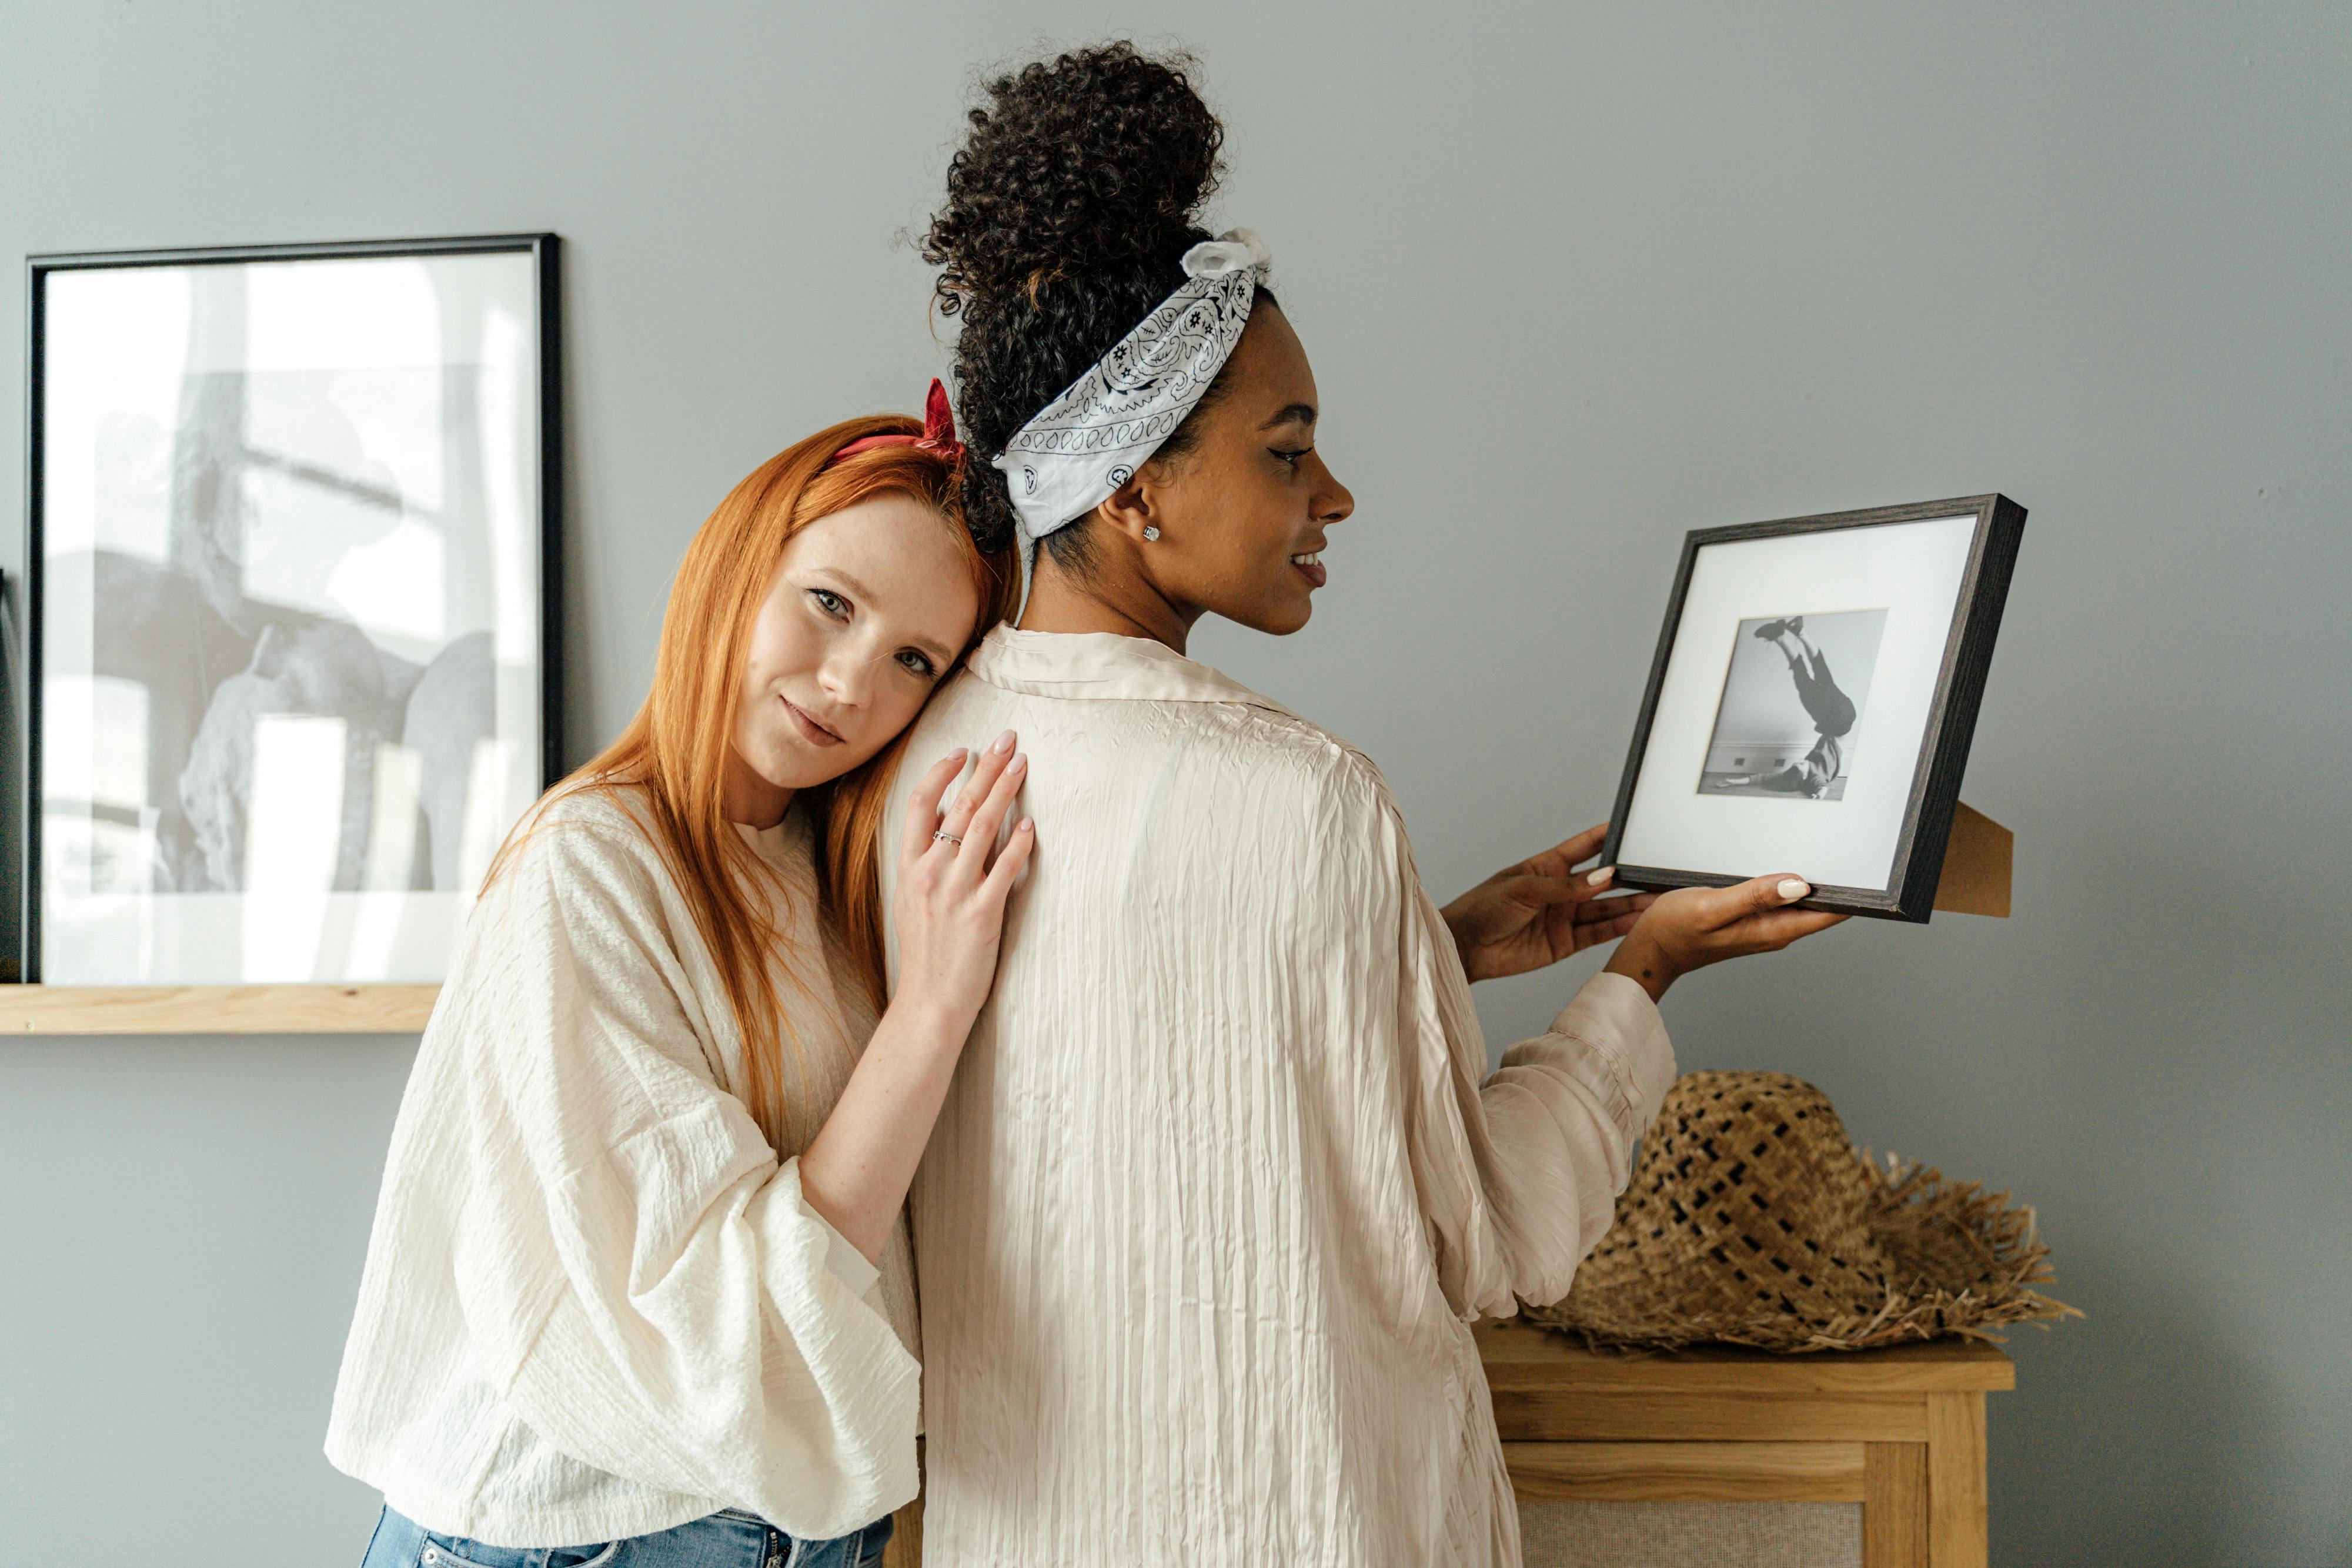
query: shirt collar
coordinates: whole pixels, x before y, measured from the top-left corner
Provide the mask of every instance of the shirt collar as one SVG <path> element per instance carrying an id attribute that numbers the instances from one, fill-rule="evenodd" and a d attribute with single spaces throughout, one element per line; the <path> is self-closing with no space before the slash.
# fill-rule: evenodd
<path id="1" fill-rule="evenodd" d="M 991 631 L 966 663 L 976 679 L 1005 690 L 1058 698 L 1242 704 L 1283 715 L 1289 711 L 1223 674 L 1152 640 L 1113 633 L 1062 633 L 1024 631 L 1002 624 Z"/>
<path id="2" fill-rule="evenodd" d="M 787 868 L 811 858 L 813 833 L 806 809 L 797 795 L 782 821 L 767 829 L 760 829 L 740 821 L 731 824 L 751 848 L 772 865 Z"/>

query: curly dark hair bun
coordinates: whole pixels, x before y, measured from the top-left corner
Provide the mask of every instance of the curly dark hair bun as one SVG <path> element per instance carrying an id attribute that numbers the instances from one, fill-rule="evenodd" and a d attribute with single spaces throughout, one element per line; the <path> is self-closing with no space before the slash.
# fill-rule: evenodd
<path id="1" fill-rule="evenodd" d="M 1036 287 L 1062 277 L 1185 249 L 1197 233 L 1192 218 L 1219 180 L 1223 128 L 1187 79 L 1198 64 L 1181 54 L 1154 58 L 1120 41 L 1025 66 L 986 83 L 987 102 L 970 111 L 971 132 L 949 167 L 947 204 L 934 217 L 923 244 L 924 259 L 944 268 L 936 285 L 942 312 L 955 315 L 968 298 Z"/>
<path id="2" fill-rule="evenodd" d="M 1079 378 L 1184 280 L 1180 258 L 1190 246 L 1209 237 L 1195 217 L 1219 181 L 1223 128 L 1190 81 L 1199 66 L 1186 55 L 1149 56 L 1121 40 L 1034 62 L 985 82 L 965 141 L 950 165 L 946 204 L 935 214 L 922 243 L 923 258 L 942 269 L 934 287 L 941 314 L 963 319 L 956 350 L 958 423 L 975 456 L 966 466 L 965 520 L 984 550 L 1011 541 L 1015 516 L 1002 476 L 988 465 L 1019 428 Z M 1076 569 L 1087 561 L 1086 527 L 1073 524 L 1046 538 L 1055 561 Z M 1187 445 L 1182 425 L 1159 449 L 1172 457 Z"/>

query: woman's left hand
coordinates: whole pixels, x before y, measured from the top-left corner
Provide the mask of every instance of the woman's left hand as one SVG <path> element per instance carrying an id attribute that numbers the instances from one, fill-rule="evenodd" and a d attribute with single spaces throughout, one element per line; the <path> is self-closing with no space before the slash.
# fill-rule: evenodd
<path id="1" fill-rule="evenodd" d="M 1581 873 L 1572 868 L 1597 853 L 1607 834 L 1605 822 L 1495 874 L 1446 905 L 1443 912 L 1469 980 L 1475 981 L 1524 973 L 1551 965 L 1577 951 L 1624 936 L 1657 895 L 1611 896 L 1612 867 Z"/>

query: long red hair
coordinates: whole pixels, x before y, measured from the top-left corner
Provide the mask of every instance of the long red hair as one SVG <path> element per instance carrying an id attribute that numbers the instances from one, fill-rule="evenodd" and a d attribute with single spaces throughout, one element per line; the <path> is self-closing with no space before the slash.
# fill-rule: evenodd
<path id="1" fill-rule="evenodd" d="M 730 491 L 691 540 L 670 590 L 651 690 L 636 716 L 616 741 L 547 793 L 548 801 L 578 790 L 607 791 L 641 823 L 665 860 L 719 972 L 738 1027 L 746 1082 L 734 1087 L 770 1134 L 786 1031 L 771 960 L 782 937 L 767 900 L 783 895 L 772 873 L 727 820 L 722 802 L 751 629 L 787 541 L 809 523 L 882 494 L 906 494 L 932 511 L 959 545 L 978 594 L 979 614 L 959 658 L 1016 607 L 1019 566 L 1011 549 L 982 553 L 962 523 L 960 465 L 915 444 L 889 444 L 835 460 L 842 446 L 875 434 L 920 434 L 919 421 L 883 414 L 850 420 L 817 433 L 768 460 Z M 870 760 L 809 796 L 824 821 L 818 879 L 823 909 L 859 980 L 878 1009 L 886 995 L 877 838 L 887 797 L 909 732 L 904 731 Z M 535 811 L 494 858 L 484 884 L 494 879 L 542 813 Z"/>

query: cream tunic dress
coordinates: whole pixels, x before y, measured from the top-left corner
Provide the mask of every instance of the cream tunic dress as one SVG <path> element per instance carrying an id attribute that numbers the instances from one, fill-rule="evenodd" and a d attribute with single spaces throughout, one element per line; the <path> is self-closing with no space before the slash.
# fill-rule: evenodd
<path id="1" fill-rule="evenodd" d="M 821 934 L 809 828 L 798 808 L 764 833 L 740 828 L 786 887 L 778 986 L 786 1013 L 782 1151 L 772 1148 L 740 1098 L 740 1044 L 718 973 L 655 846 L 608 796 L 562 796 L 473 911 L 403 1099 L 331 1420 L 327 1457 L 425 1528 L 512 1547 L 583 1544 L 661 1531 L 726 1507 L 751 1511 L 792 1536 L 827 1540 L 856 1530 L 914 1496 L 919 1349 L 904 1224 L 895 1227 L 877 1270 L 803 1200 L 797 1156 L 824 1124 L 873 1029 L 874 1013 Z"/>
<path id="2" fill-rule="evenodd" d="M 1675 1076 L 1671 1047 L 1647 993 L 1621 976 L 1589 980 L 1545 1034 L 1511 1047 L 1492 1076 L 1462 967 L 1439 912 L 1422 888 L 1398 812 L 1371 762 L 1318 727 L 1154 642 L 996 630 L 919 720 L 884 832 L 895 847 L 919 764 L 1015 727 L 1034 764 L 1022 807 L 1038 821 L 1037 859 L 1013 902 L 998 981 L 963 1057 L 912 1197 L 925 1326 L 928 1568 L 1162 1568 L 1166 1564 L 1472 1568 L 1518 1563 L 1517 1521 L 1469 1321 L 1559 1297 L 1610 1221 L 1634 1143 Z"/>

